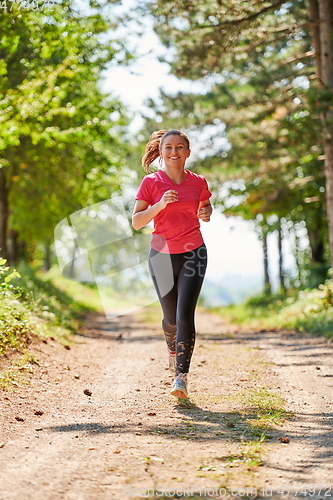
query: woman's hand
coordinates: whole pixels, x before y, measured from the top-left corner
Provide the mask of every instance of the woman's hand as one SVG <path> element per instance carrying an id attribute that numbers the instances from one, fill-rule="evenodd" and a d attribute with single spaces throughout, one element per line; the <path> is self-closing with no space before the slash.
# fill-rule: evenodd
<path id="1" fill-rule="evenodd" d="M 210 203 L 200 207 L 198 211 L 198 218 L 205 222 L 209 222 L 210 220 L 210 216 L 212 212 L 212 207 Z"/>
<path id="2" fill-rule="evenodd" d="M 162 210 L 170 203 L 178 201 L 178 192 L 174 190 L 169 190 L 164 193 L 159 202 L 155 203 L 152 207 L 147 202 L 143 200 L 136 200 L 133 212 L 132 219 L 132 224 L 134 229 L 138 230 L 147 225 Z"/>
<path id="3" fill-rule="evenodd" d="M 169 203 L 172 203 L 178 201 L 178 191 L 173 190 L 169 190 L 165 192 L 159 202 L 163 210 Z"/>

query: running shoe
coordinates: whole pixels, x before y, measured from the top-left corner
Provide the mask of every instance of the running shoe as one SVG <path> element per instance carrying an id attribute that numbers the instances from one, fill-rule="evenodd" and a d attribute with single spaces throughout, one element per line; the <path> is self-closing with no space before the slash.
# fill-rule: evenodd
<path id="1" fill-rule="evenodd" d="M 175 378 L 173 382 L 173 386 L 170 392 L 170 394 L 178 398 L 186 399 L 188 398 L 187 383 L 187 373 L 179 373 Z"/>

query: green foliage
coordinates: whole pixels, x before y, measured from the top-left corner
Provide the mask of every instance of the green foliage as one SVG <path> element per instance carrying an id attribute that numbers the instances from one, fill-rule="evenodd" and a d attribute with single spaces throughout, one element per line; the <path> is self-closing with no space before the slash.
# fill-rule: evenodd
<path id="1" fill-rule="evenodd" d="M 287 297 L 286 294 L 280 293 L 272 295 L 266 294 L 262 294 L 250 298 L 245 302 L 245 306 L 251 308 L 265 308 L 269 307 L 277 310 L 284 306 L 287 300 L 289 301 L 290 297 Z"/>
<path id="2" fill-rule="evenodd" d="M 17 348 L 22 346 L 29 342 L 33 329 L 28 317 L 25 313 L 25 309 L 17 299 L 19 295 L 19 290 L 13 285 L 12 280 L 21 276 L 16 270 L 6 266 L 6 260 L 1 258 L 0 263 L 0 355 L 7 350 L 11 348 Z"/>
<path id="3" fill-rule="evenodd" d="M 325 283 L 314 289 L 307 289 L 299 291 L 289 291 L 287 295 L 280 294 L 269 296 L 261 295 L 250 299 L 242 305 L 230 306 L 218 309 L 218 312 L 229 320 L 235 323 L 246 325 L 257 330 L 273 330 L 286 329 L 297 331 L 323 335 L 332 338 L 333 334 L 333 278 L 325 280 Z"/>
<path id="4" fill-rule="evenodd" d="M 321 114 L 331 108 L 332 92 L 317 85 L 315 64 L 310 30 L 308 4 L 302 0 L 283 1 L 245 2 L 235 0 L 225 3 L 215 0 L 197 2 L 174 0 L 171 7 L 162 0 L 152 0 L 149 4 L 154 19 L 156 32 L 165 45 L 173 48 L 173 56 L 167 55 L 173 73 L 179 77 L 196 80 L 201 79 L 203 90 L 195 93 L 180 93 L 169 95 L 162 91 L 158 102 L 149 101 L 156 118 L 146 120 L 146 129 L 149 133 L 162 123 L 165 128 L 184 128 L 197 137 L 201 147 L 194 169 L 198 167 L 209 178 L 212 188 L 216 188 L 215 202 L 227 216 L 238 215 L 256 222 L 271 217 L 296 225 L 305 220 L 311 251 L 310 257 L 304 264 L 311 270 L 308 274 L 311 287 L 323 282 L 329 261 L 327 224 L 325 200 L 325 178 L 323 168 L 323 147 Z M 275 230 L 274 223 L 267 231 Z"/>
<path id="5" fill-rule="evenodd" d="M 25 264 L 19 265 L 19 273 L 1 263 L 0 268 L 0 275 L 5 276 L 1 278 L 0 313 L 0 355 L 9 350 L 14 349 L 22 351 L 31 341 L 34 336 L 57 338 L 62 344 L 68 344 L 70 340 L 70 335 L 78 331 L 81 323 L 80 317 L 83 313 L 95 310 L 92 305 L 82 303 L 60 289 L 52 283 L 51 278 L 44 277 L 43 274 Z M 11 277 L 10 281 L 5 281 L 6 277 Z"/>
<path id="6" fill-rule="evenodd" d="M 51 325 L 55 328 L 60 327 L 74 333 L 78 327 L 78 317 L 81 312 L 85 312 L 92 311 L 93 309 L 76 301 L 69 295 L 54 285 L 50 280 L 43 278 L 42 274 L 36 270 L 21 262 L 19 269 L 24 279 L 20 280 L 19 284 L 21 292 L 20 300 L 24 301 L 25 307 L 35 315 L 46 321 L 49 328 Z"/>
<path id="7" fill-rule="evenodd" d="M 14 285 L 11 283 L 14 278 L 19 278 L 20 276 L 16 269 L 12 269 L 8 266 L 6 266 L 7 260 L 5 259 L 0 259 L 0 292 L 2 296 L 6 296 L 7 294 L 14 293 L 15 289 Z"/>
<path id="8" fill-rule="evenodd" d="M 42 9 L 38 11 L 25 10 L 24 14 L 14 7 L 11 11 L 0 13 L 0 30 L 7 35 L 0 41 L 1 66 L 2 78 L 0 84 L 0 184 L 3 226 L 8 223 L 8 235 L 12 229 L 18 234 L 20 241 L 24 241 L 31 252 L 37 242 L 51 243 L 55 225 L 66 216 L 85 206 L 110 197 L 113 192 L 120 190 L 121 183 L 119 173 L 124 166 L 125 159 L 130 149 L 123 138 L 127 118 L 125 109 L 118 100 L 102 93 L 98 85 L 102 72 L 109 64 L 127 63 L 130 58 L 121 41 L 114 36 L 117 19 L 110 21 L 99 6 L 82 8 L 82 14 L 76 11 L 71 1 L 63 0 L 46 13 Z M 6 255 L 6 238 L 0 234 L 2 255 Z M 4 219 L 10 213 L 9 220 Z"/>
<path id="9" fill-rule="evenodd" d="M 293 415 L 285 409 L 285 402 L 282 397 L 277 394 L 273 393 L 265 388 L 257 388 L 252 390 L 245 394 L 242 403 L 245 405 L 250 405 L 252 408 L 257 410 L 257 420 L 251 423 L 255 427 L 262 429 L 274 425 L 281 425 Z"/>
<path id="10" fill-rule="evenodd" d="M 33 373 L 33 366 L 38 364 L 36 357 L 32 353 L 26 352 L 21 356 L 16 358 L 13 364 L 9 370 L 4 371 L 0 373 L 0 388 L 5 389 L 11 389 L 15 386 L 20 386 L 29 384 L 29 379 Z"/>

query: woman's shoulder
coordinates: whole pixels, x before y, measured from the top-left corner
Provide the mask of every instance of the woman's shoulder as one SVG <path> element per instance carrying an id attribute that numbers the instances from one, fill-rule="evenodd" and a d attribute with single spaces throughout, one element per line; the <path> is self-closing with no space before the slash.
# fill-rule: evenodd
<path id="1" fill-rule="evenodd" d="M 143 177 L 141 182 L 150 184 L 154 182 L 157 178 L 156 173 L 158 172 L 154 172 L 149 174 L 148 174 Z"/>
<path id="2" fill-rule="evenodd" d="M 201 182 L 206 182 L 206 180 L 204 176 L 196 173 L 188 169 L 186 169 L 187 174 L 189 178 L 190 178 L 194 181 Z"/>

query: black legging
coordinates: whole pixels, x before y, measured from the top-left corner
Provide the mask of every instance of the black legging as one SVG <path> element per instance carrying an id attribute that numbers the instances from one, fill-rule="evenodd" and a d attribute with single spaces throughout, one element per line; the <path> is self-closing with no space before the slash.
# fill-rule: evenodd
<path id="1" fill-rule="evenodd" d="M 176 360 L 176 373 L 188 373 L 195 341 L 195 328 L 194 319 L 195 309 L 203 281 L 207 265 L 207 252 L 205 244 L 198 248 L 181 254 L 164 254 L 151 249 L 149 256 L 149 267 L 151 275 L 164 315 L 162 326 L 165 333 L 165 337 L 169 351 L 177 353 Z"/>

